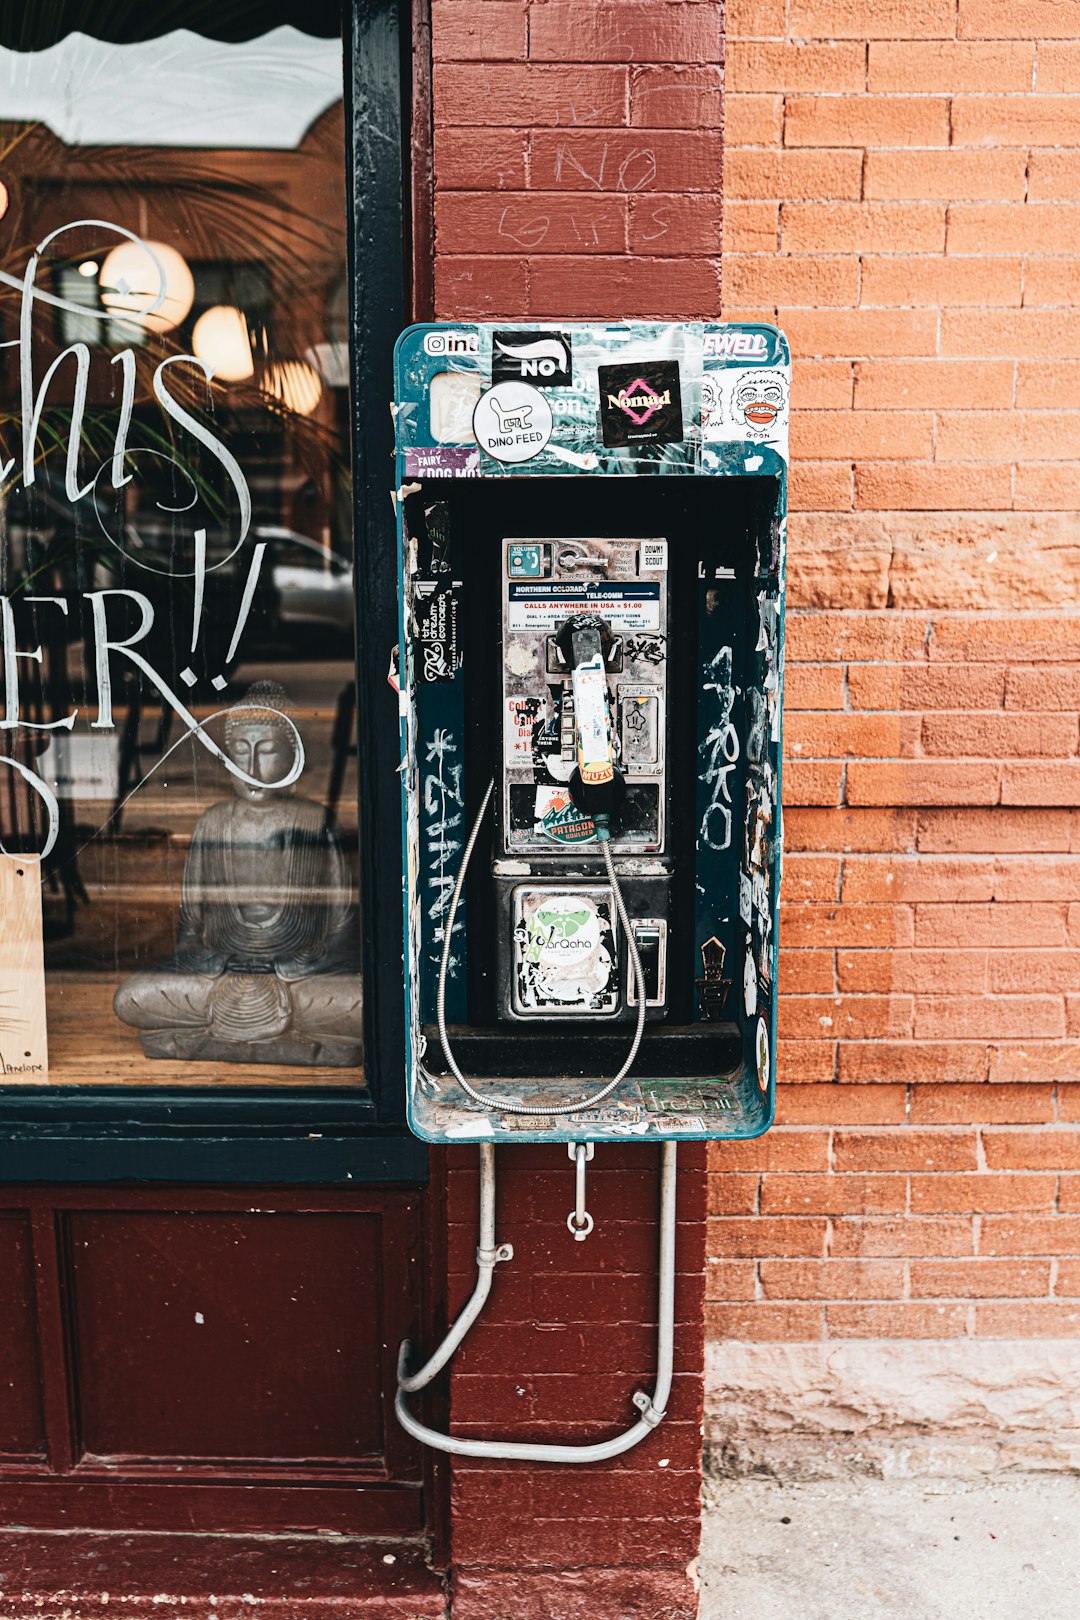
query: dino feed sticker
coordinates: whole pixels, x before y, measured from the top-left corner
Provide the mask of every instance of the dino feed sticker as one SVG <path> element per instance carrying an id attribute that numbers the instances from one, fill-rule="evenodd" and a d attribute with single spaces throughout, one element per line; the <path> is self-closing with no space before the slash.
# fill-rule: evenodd
<path id="1" fill-rule="evenodd" d="M 503 463 L 518 464 L 535 457 L 545 448 L 552 434 L 552 414 L 550 405 L 542 392 L 530 384 L 514 381 L 503 381 L 486 391 L 477 402 L 473 416 L 473 428 L 477 441 L 490 456 Z"/>

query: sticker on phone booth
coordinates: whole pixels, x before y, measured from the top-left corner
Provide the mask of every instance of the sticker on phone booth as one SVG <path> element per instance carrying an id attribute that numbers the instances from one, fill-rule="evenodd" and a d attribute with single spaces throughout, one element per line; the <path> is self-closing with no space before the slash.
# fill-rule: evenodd
<path id="1" fill-rule="evenodd" d="M 575 845 L 596 840 L 596 827 L 591 817 L 574 803 L 566 786 L 543 784 L 536 789 L 534 833 L 564 845 Z"/>
<path id="2" fill-rule="evenodd" d="M 654 767 L 660 760 L 661 726 L 660 696 L 658 687 L 637 683 L 621 683 L 618 689 L 620 724 L 620 738 L 624 765 L 628 769 Z"/>
<path id="3" fill-rule="evenodd" d="M 459 372 L 439 372 L 431 378 L 428 393 L 429 418 L 432 436 L 438 444 L 468 444 L 476 441 L 471 420 L 482 390 L 481 379 L 473 373 Z"/>
<path id="4" fill-rule="evenodd" d="M 543 549 L 540 545 L 512 545 L 509 549 L 509 573 L 511 577 L 526 578 L 538 578 L 542 575 Z"/>
<path id="5" fill-rule="evenodd" d="M 480 395 L 473 412 L 472 427 L 476 440 L 491 457 L 501 463 L 515 465 L 529 460 L 542 452 L 551 437 L 553 422 L 550 404 L 539 390 L 523 382 L 502 382 Z"/>
<path id="6" fill-rule="evenodd" d="M 491 382 L 514 380 L 529 382 L 539 388 L 568 388 L 573 385 L 572 336 L 568 331 L 544 329 L 531 331 L 496 330 L 492 337 Z"/>
<path id="7" fill-rule="evenodd" d="M 619 965 L 612 920 L 615 905 L 610 888 L 584 885 L 563 891 L 532 886 L 516 888 L 513 895 L 514 920 L 513 940 L 514 952 L 513 1006 L 515 1013 L 522 1016 L 564 1014 L 612 1016 L 619 1006 Z"/>
<path id="8" fill-rule="evenodd" d="M 549 705 L 543 697 L 531 694 L 526 694 L 506 698 L 505 703 L 504 730 L 504 761 L 506 765 L 530 764 L 533 758 L 534 738 L 538 723 L 542 724 L 548 717 L 550 712 Z"/>
<path id="9" fill-rule="evenodd" d="M 673 361 L 644 361 L 597 367 L 603 443 L 611 449 L 645 443 L 675 443 L 683 441 L 684 433 L 679 365 Z"/>
<path id="10" fill-rule="evenodd" d="M 584 783 L 601 784 L 612 780 L 610 721 L 607 706 L 607 687 L 602 653 L 597 652 L 594 656 L 578 665 L 573 672 L 572 683 L 575 706 L 575 726 L 578 742 L 578 766 Z"/>

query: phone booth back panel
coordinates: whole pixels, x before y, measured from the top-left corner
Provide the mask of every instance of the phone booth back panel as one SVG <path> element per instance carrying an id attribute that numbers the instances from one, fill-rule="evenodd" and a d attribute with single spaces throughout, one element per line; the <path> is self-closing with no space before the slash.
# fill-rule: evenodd
<path id="1" fill-rule="evenodd" d="M 421 325 L 398 340 L 395 401 L 401 621 L 394 671 L 401 716 L 407 1051 L 410 1126 L 430 1142 L 741 1138 L 759 1134 L 771 1124 L 775 1076 L 777 916 L 782 838 L 780 804 L 789 351 L 782 333 L 758 324 L 563 324 L 556 326 Z M 634 1041 L 633 1064 L 611 1089 Z"/>

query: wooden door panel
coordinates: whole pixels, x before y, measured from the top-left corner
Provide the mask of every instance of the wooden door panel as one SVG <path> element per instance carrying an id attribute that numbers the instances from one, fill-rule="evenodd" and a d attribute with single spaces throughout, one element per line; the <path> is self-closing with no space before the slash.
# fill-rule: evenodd
<path id="1" fill-rule="evenodd" d="M 30 1219 L 20 1212 L 0 1212 L 0 1407 L 0 1458 L 28 1458 L 44 1456 L 45 1434 L 41 1395 Z"/>
<path id="2" fill-rule="evenodd" d="M 403 1337 L 422 1337 L 416 1307 L 421 1202 L 416 1191 L 393 1188 L 31 1187 L 7 1190 L 0 1233 L 0 1520 L 47 1528 L 325 1530 L 373 1534 L 415 1533 L 422 1525 L 420 1458 L 392 1415 L 397 1347 Z"/>
<path id="3" fill-rule="evenodd" d="M 379 1455 L 382 1431 L 378 1288 L 380 1217 L 370 1214 L 185 1213 L 73 1213 L 68 1232 L 81 1452 L 103 1457 L 328 1461 L 345 1465 Z"/>

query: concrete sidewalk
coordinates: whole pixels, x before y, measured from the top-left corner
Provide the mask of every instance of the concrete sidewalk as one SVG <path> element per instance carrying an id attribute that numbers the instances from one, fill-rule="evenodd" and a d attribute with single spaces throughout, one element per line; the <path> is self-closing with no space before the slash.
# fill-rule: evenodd
<path id="1" fill-rule="evenodd" d="M 702 1545 L 702 1620 L 902 1620 L 1077 1620 L 1080 1615 L 1080 1479 L 1071 1475 L 1031 1475 L 984 1482 L 919 1479 L 861 1479 L 784 1485 L 741 1479 L 708 1484 Z"/>

